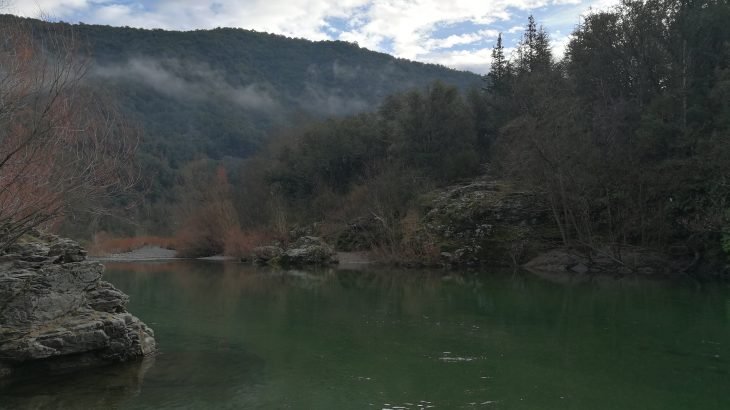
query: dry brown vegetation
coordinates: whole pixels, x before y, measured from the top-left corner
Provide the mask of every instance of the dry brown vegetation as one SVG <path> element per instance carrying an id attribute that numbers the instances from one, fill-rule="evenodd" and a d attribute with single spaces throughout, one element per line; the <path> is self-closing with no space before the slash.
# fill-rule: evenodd
<path id="1" fill-rule="evenodd" d="M 238 229 L 231 229 L 226 234 L 224 242 L 224 255 L 239 258 L 249 258 L 255 247 L 269 244 L 275 241 L 282 239 L 270 231 L 262 230 L 243 231 Z"/>
<path id="2" fill-rule="evenodd" d="M 130 188 L 136 182 L 133 161 L 138 141 L 138 132 L 120 117 L 117 110 L 84 87 L 83 80 L 88 67 L 81 44 L 71 31 L 31 29 L 22 20 L 0 26 L 0 151 L 0 249 L 7 247 L 32 228 L 51 225 L 60 217 L 70 211 L 89 210 L 95 212 L 103 212 L 99 204 L 116 193 Z"/>

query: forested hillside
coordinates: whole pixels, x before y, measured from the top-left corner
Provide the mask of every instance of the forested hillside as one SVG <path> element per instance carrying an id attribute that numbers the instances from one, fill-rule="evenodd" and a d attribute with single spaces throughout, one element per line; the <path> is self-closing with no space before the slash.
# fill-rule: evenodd
<path id="1" fill-rule="evenodd" d="M 463 89 L 479 83 L 479 77 L 472 73 L 455 71 L 441 66 L 418 63 L 363 49 L 352 43 L 337 41 L 316 42 L 247 30 L 226 28 L 181 32 L 79 24 L 51 23 L 25 19 L 24 24 L 72 35 L 85 44 L 79 51 L 92 57 L 86 81 L 121 107 L 122 111 L 141 126 L 144 135 L 138 154 L 144 186 L 144 199 L 138 208 L 127 216 L 142 225 L 126 224 L 131 233 L 150 231 L 171 232 L 170 208 L 177 199 L 173 190 L 181 169 L 192 160 L 203 159 L 245 158 L 253 154 L 270 135 L 319 119 L 342 116 L 372 110 L 389 94 L 402 90 L 423 88 L 436 79 Z M 100 229 L 120 228 L 120 220 L 113 220 Z M 6 21 L 17 17 L 1 16 Z"/>
<path id="2" fill-rule="evenodd" d="M 360 48 L 355 44 L 337 41 L 316 42 L 239 29 L 222 29 L 181 32 L 84 25 L 77 25 L 74 32 L 90 44 L 95 66 L 90 76 L 119 98 L 124 107 L 135 113 L 145 127 L 150 142 L 161 143 L 178 155 L 165 155 L 174 159 L 187 160 L 201 154 L 217 159 L 226 156 L 244 157 L 249 155 L 272 128 L 297 124 L 304 119 L 351 114 L 374 108 L 386 95 L 402 90 L 423 87 L 437 79 L 464 89 L 479 80 L 473 73 L 458 72 L 444 67 L 413 62 Z"/>

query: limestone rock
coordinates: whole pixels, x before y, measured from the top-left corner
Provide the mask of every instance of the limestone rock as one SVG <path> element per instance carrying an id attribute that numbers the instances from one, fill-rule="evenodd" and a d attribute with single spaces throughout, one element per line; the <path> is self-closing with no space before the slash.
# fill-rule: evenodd
<path id="1" fill-rule="evenodd" d="M 54 257 L 56 263 L 61 263 L 80 262 L 86 260 L 86 251 L 77 243 L 71 240 L 63 238 L 58 238 L 50 247 L 48 254 L 49 257 Z"/>
<path id="2" fill-rule="evenodd" d="M 9 374 L 13 369 L 27 362 L 52 358 L 68 358 L 71 363 L 75 357 L 88 361 L 90 357 L 102 362 L 123 361 L 150 354 L 155 351 L 154 333 L 146 325 L 126 311 L 128 296 L 102 280 L 103 266 L 98 263 L 85 261 L 85 251 L 76 243 L 70 240 L 47 235 L 38 235 L 27 238 L 10 248 L 8 253 L 0 256 L 0 376 Z"/>
<path id="3" fill-rule="evenodd" d="M 310 265 L 325 265 L 334 264 L 338 262 L 336 253 L 332 247 L 328 245 L 325 241 L 318 237 L 310 236 L 304 236 L 300 238 L 281 255 L 278 262 L 283 265 L 301 266 Z"/>

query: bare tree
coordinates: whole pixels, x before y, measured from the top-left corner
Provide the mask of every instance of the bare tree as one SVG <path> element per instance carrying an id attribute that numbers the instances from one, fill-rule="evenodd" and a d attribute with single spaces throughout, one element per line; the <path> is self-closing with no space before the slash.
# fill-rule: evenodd
<path id="1" fill-rule="evenodd" d="M 100 213 L 98 205 L 106 198 L 131 187 L 136 180 L 132 164 L 139 138 L 136 129 L 125 123 L 113 106 L 92 93 L 83 83 L 89 64 L 73 31 L 62 25 L 34 23 L 23 19 L 7 18 L 0 28 L 0 250 L 4 249 L 31 229 L 52 223 L 73 207 L 82 207 Z"/>

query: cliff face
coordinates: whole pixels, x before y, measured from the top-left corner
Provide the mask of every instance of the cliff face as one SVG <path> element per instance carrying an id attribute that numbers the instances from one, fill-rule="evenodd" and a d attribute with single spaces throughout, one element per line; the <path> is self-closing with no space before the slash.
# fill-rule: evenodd
<path id="1" fill-rule="evenodd" d="M 85 251 L 73 241 L 37 232 L 24 238 L 0 256 L 0 377 L 10 374 L 14 368 L 29 362 L 45 361 L 67 367 L 108 362 L 120 362 L 155 352 L 154 332 L 137 318 L 126 311 L 128 296 L 102 280 L 104 265 L 86 260 Z"/>

